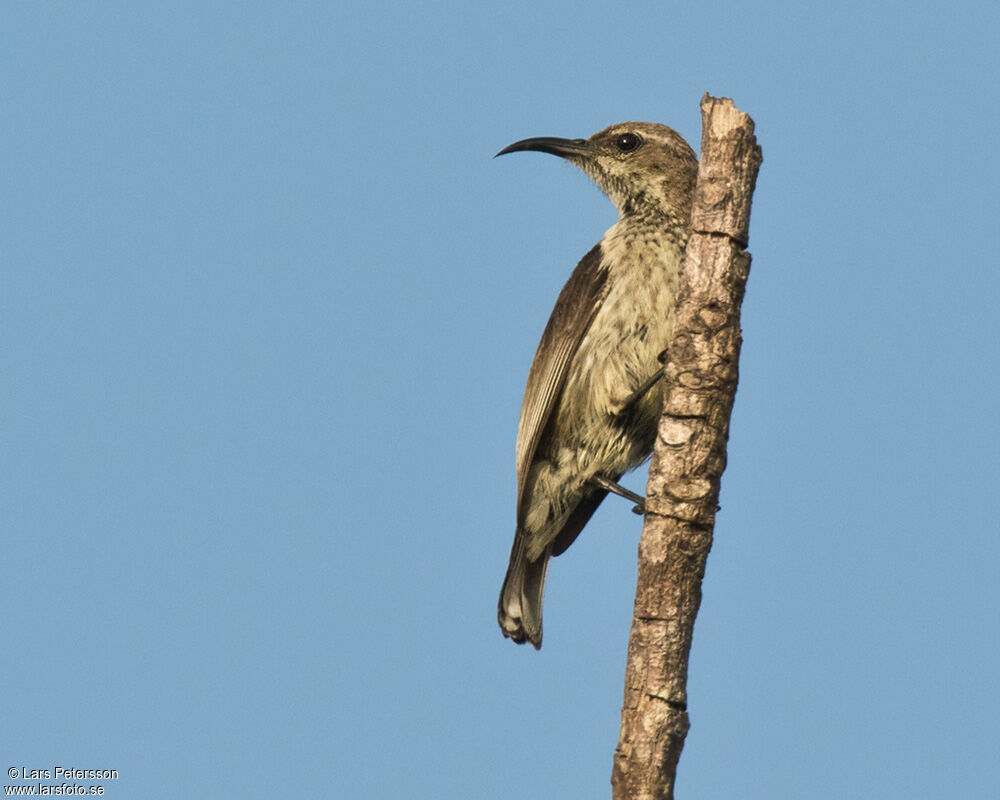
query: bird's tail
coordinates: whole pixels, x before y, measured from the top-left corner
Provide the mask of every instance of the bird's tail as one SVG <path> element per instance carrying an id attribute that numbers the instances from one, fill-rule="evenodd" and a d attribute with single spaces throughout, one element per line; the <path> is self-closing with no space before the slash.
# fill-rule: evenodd
<path id="1" fill-rule="evenodd" d="M 501 591 L 498 606 L 498 619 L 503 635 L 520 644 L 529 640 L 536 649 L 540 649 L 542 640 L 542 609 L 545 578 L 552 547 L 547 548 L 534 562 L 527 558 L 522 531 L 517 531 L 507 572 Z"/>

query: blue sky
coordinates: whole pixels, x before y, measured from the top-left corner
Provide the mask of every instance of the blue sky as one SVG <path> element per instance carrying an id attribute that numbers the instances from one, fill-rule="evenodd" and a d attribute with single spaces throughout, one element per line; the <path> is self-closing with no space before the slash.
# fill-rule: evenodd
<path id="1" fill-rule="evenodd" d="M 583 136 L 626 118 L 667 123 L 698 145 L 702 93 L 730 96 L 755 119 L 765 158 L 753 207 L 741 374 L 717 528 L 695 634 L 689 687 L 692 725 L 679 770 L 681 798 L 993 798 L 1000 726 L 996 483 L 1000 475 L 998 317 L 997 9 L 985 3 L 502 4 L 134 3 L 7 4 L 0 14 L 0 161 L 0 451 L 3 768 L 117 768 L 107 797 L 605 798 L 617 734 L 640 522 L 623 502 L 608 502 L 549 575 L 545 647 L 539 654 L 501 639 L 494 610 L 513 532 L 514 438 L 526 371 L 555 296 L 574 265 L 615 219 L 612 207 L 572 166 L 534 153 L 491 160 L 500 147 L 530 135 Z"/>

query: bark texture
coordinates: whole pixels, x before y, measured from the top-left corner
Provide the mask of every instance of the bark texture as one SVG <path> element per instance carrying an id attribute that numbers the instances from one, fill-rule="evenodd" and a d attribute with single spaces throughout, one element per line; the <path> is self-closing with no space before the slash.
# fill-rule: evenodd
<path id="1" fill-rule="evenodd" d="M 703 132 L 690 235 L 679 279 L 673 341 L 668 350 L 665 374 L 665 400 L 649 474 L 645 519 L 640 541 L 636 596 L 628 652 L 620 736 L 614 758 L 611 792 L 614 800 L 672 800 L 677 765 L 689 726 L 686 689 L 688 661 L 695 618 L 701 599 L 701 584 L 711 544 L 721 476 L 725 467 L 729 424 L 737 383 L 741 340 L 740 309 L 750 265 L 747 246 L 751 199 L 761 158 L 751 118 L 736 109 L 731 100 L 704 95 L 701 104 Z"/>

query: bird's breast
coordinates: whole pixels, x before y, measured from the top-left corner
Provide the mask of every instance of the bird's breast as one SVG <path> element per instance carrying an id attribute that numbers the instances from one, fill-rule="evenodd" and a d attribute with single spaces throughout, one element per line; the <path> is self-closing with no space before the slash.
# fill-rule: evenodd
<path id="1" fill-rule="evenodd" d="M 671 334 L 674 298 L 683 245 L 657 230 L 632 230 L 620 224 L 610 230 L 601 243 L 604 263 L 609 267 L 606 295 L 579 347 L 568 374 L 565 397 L 568 402 L 567 414 L 578 420 L 613 417 L 621 408 L 622 403 L 660 366 L 657 357 L 667 346 Z M 655 415 L 659 412 L 660 391 L 657 386 L 637 409 Z"/>

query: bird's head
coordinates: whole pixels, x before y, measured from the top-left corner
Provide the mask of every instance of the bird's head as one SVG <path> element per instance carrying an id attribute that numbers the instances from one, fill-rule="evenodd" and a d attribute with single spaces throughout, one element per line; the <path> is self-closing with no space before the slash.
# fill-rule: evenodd
<path id="1" fill-rule="evenodd" d="M 586 139 L 568 139 L 553 137 L 538 137 L 518 141 L 501 150 L 497 155 L 532 150 L 560 156 L 581 168 L 610 199 L 622 215 L 665 215 L 678 217 L 687 222 L 697 170 L 697 159 L 690 145 L 673 129 L 660 124 L 640 122 L 624 122 L 610 126 Z"/>

